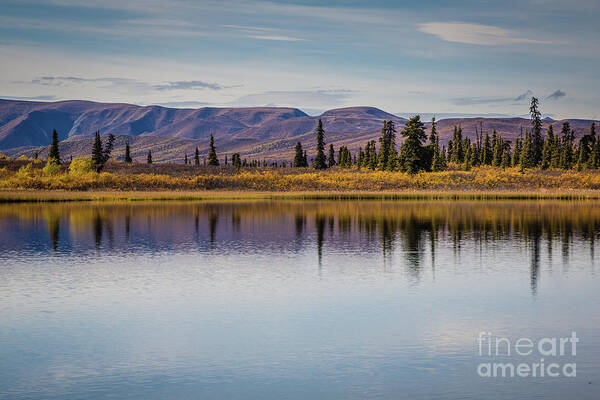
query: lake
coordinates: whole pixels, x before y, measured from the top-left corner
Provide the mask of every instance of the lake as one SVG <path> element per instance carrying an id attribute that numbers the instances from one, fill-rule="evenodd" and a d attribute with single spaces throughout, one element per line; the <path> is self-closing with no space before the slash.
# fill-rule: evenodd
<path id="1" fill-rule="evenodd" d="M 0 398 L 15 399 L 476 399 L 597 399 L 600 395 L 600 279 L 599 275 L 600 203 L 565 201 L 397 201 L 233 201 L 208 202 L 0 204 Z M 533 371 L 537 362 L 537 376 L 510 375 L 509 364 Z M 553 343 L 564 344 L 564 354 L 552 353 Z M 496 363 L 505 364 L 502 377 Z M 533 343 L 526 355 L 527 339 Z"/>

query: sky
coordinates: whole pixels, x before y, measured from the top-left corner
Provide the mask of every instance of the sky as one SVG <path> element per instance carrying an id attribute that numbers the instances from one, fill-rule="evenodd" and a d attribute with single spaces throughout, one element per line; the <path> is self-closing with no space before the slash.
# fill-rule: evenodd
<path id="1" fill-rule="evenodd" d="M 267 106 L 297 107 L 314 116 L 327 109 L 365 105 L 377 107 L 391 113 L 486 114 L 526 115 L 531 96 L 539 97 L 542 113 L 557 118 L 600 118 L 600 4 L 599 0 L 441 1 L 338 0 L 334 1 L 170 0 L 0 0 L 0 98 L 48 101 L 75 99 L 184 107 L 244 107 Z"/>

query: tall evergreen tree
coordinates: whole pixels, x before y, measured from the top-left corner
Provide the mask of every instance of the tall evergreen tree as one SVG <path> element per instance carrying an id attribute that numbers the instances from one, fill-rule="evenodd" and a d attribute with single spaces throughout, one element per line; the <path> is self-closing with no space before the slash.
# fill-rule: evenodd
<path id="1" fill-rule="evenodd" d="M 534 146 L 531 134 L 529 130 L 525 128 L 525 137 L 523 138 L 520 159 L 520 164 L 524 170 L 526 168 L 531 168 L 535 166 L 534 156 L 533 149 Z"/>
<path id="2" fill-rule="evenodd" d="M 423 164 L 424 154 L 423 141 L 425 141 L 427 137 L 425 133 L 424 126 L 420 119 L 419 115 L 413 117 L 406 123 L 402 132 L 401 133 L 405 139 L 401 147 L 400 152 L 399 161 L 401 170 L 412 174 L 416 173 L 420 170 L 424 170 L 428 167 Z"/>
<path id="3" fill-rule="evenodd" d="M 583 168 L 593 168 L 593 161 L 592 161 L 596 138 L 595 131 L 595 125 L 593 122 L 590 128 L 590 132 L 582 137 L 579 142 L 577 154 L 577 164 L 579 171 Z"/>
<path id="4" fill-rule="evenodd" d="M 536 166 L 541 165 L 544 142 L 544 140 L 541 132 L 542 126 L 541 114 L 539 110 L 539 103 L 536 97 L 531 98 L 530 110 L 532 129 L 531 133 L 532 139 L 532 147 L 533 165 Z"/>
<path id="5" fill-rule="evenodd" d="M 486 132 L 482 150 L 481 160 L 483 165 L 491 165 L 491 164 L 493 160 L 493 149 L 488 132 Z"/>
<path id="6" fill-rule="evenodd" d="M 194 159 L 194 163 L 196 166 L 200 165 L 200 161 L 199 150 L 197 146 L 195 149 Z"/>
<path id="7" fill-rule="evenodd" d="M 394 166 L 395 160 L 397 155 L 395 146 L 395 142 L 396 130 L 393 121 L 383 121 L 382 135 L 379 140 L 381 144 L 378 157 L 378 169 L 383 170 L 392 170 Z"/>
<path id="8" fill-rule="evenodd" d="M 552 125 L 548 126 L 548 132 L 546 137 L 544 141 L 544 144 L 542 153 L 541 168 L 545 170 L 551 166 L 552 156 L 552 148 L 554 144 L 554 137 Z"/>
<path id="9" fill-rule="evenodd" d="M 557 135 L 552 134 L 553 140 L 551 145 L 550 168 L 560 168 L 560 159 L 562 152 L 561 138 Z M 549 130 L 549 136 L 552 129 L 550 125 Z"/>
<path id="10" fill-rule="evenodd" d="M 214 138 L 212 134 L 211 133 L 209 144 L 208 165 L 213 166 L 219 166 L 219 162 L 216 151 L 214 143 Z"/>
<path id="11" fill-rule="evenodd" d="M 184 164 L 187 165 L 188 163 L 188 159 L 187 152 L 184 156 Z"/>
<path id="12" fill-rule="evenodd" d="M 454 129 L 452 143 L 453 147 L 452 148 L 451 161 L 457 164 L 460 164 L 464 162 L 464 152 L 463 148 L 462 129 L 460 126 L 454 126 Z"/>
<path id="13" fill-rule="evenodd" d="M 511 163 L 511 159 L 510 142 L 506 141 L 505 143 L 504 141 L 504 149 L 502 159 L 502 165 L 501 163 L 502 168 L 506 168 L 510 167 Z"/>
<path id="14" fill-rule="evenodd" d="M 233 153 L 231 157 L 233 166 L 238 169 L 242 166 L 241 158 L 239 153 Z"/>
<path id="15" fill-rule="evenodd" d="M 432 117 L 431 128 L 430 130 L 429 141 L 431 145 L 439 144 L 439 137 L 437 133 L 436 121 L 435 117 Z"/>
<path id="16" fill-rule="evenodd" d="M 433 147 L 433 154 L 431 166 L 431 171 L 438 172 L 443 170 L 446 168 L 444 155 L 439 145 L 439 137 L 435 131 L 435 117 L 432 120 L 432 131 L 430 135 L 430 142 L 433 138 L 434 142 L 431 144 Z"/>
<path id="17" fill-rule="evenodd" d="M 600 165 L 600 137 L 596 136 L 595 125 L 593 121 L 590 128 L 590 134 L 594 137 L 592 155 L 591 153 L 590 162 L 590 168 L 598 168 Z"/>
<path id="18" fill-rule="evenodd" d="M 336 165 L 335 156 L 335 151 L 333 145 L 334 144 L 330 144 L 329 149 L 329 153 L 327 163 L 328 161 L 328 167 L 330 168 Z"/>
<path id="19" fill-rule="evenodd" d="M 151 150 L 148 151 L 147 160 L 147 164 L 152 164 L 153 162 Z"/>
<path id="20" fill-rule="evenodd" d="M 132 161 L 131 155 L 130 152 L 130 146 L 128 140 L 125 145 L 125 151 L 124 162 L 129 163 L 133 162 Z"/>
<path id="21" fill-rule="evenodd" d="M 57 133 L 56 129 L 54 129 L 52 135 L 52 142 L 50 146 L 48 157 L 49 160 L 53 160 L 55 163 L 60 164 L 61 162 L 59 147 L 58 133 Z"/>
<path id="22" fill-rule="evenodd" d="M 573 151 L 574 133 L 571 129 L 568 121 L 565 121 L 561 132 L 562 136 L 562 142 L 560 160 L 560 169 L 569 169 L 572 167 L 574 156 Z"/>
<path id="23" fill-rule="evenodd" d="M 322 123 L 320 118 L 318 124 L 316 131 L 317 135 L 317 146 L 316 150 L 317 150 L 315 158 L 313 161 L 313 168 L 320 170 L 327 168 L 326 157 L 324 152 L 325 148 L 324 135 L 325 134 Z"/>
<path id="24" fill-rule="evenodd" d="M 305 159 L 304 152 L 302 148 L 301 142 L 297 142 L 295 149 L 294 167 L 306 167 L 305 163 Z"/>
<path id="25" fill-rule="evenodd" d="M 497 135 L 495 129 L 493 133 L 494 141 L 494 148 L 493 153 L 492 164 L 495 168 L 501 166 L 502 162 L 502 158 L 504 151 L 504 142 L 502 138 L 498 135 Z"/>
<path id="26" fill-rule="evenodd" d="M 513 150 L 512 159 L 512 166 L 515 167 L 521 164 L 520 159 L 522 151 L 522 146 L 521 139 L 517 138 L 515 141 L 515 145 Z"/>
<path id="27" fill-rule="evenodd" d="M 465 159 L 465 171 L 470 171 L 471 169 L 471 158 L 472 154 L 471 152 L 472 150 L 470 145 L 466 146 L 462 146 L 466 149 L 464 157 Z"/>
<path id="28" fill-rule="evenodd" d="M 98 172 L 101 169 L 104 163 L 104 157 L 102 145 L 102 141 L 98 130 L 95 135 L 92 152 L 92 160 Z"/>

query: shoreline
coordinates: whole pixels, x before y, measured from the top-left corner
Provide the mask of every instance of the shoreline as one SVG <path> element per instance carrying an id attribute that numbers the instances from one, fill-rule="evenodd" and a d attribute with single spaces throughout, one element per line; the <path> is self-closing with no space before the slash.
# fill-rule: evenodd
<path id="1" fill-rule="evenodd" d="M 6 189 L 0 191 L 0 203 L 86 202 L 91 201 L 103 202 L 158 201 L 239 201 L 262 200 L 379 200 L 383 201 L 422 200 L 476 200 L 480 201 L 493 200 L 600 200 L 600 190 L 567 190 L 551 191 L 547 190 L 531 191 L 483 191 L 458 191 L 454 190 L 446 191 L 424 190 L 388 191 L 291 191 L 287 192 L 265 191 L 214 191 L 210 190 L 200 191 L 180 191 L 174 190 L 156 191 L 117 191 L 111 190 L 94 191 L 34 190 Z"/>

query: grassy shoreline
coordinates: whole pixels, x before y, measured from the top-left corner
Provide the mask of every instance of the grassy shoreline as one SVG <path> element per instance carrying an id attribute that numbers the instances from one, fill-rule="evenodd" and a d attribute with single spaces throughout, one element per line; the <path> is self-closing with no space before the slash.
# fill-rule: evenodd
<path id="1" fill-rule="evenodd" d="M 22 163 L 11 161 L 0 169 L 0 202 L 100 201 L 181 200 L 209 201 L 214 200 L 345 200 L 460 200 L 535 200 L 542 199 L 569 200 L 600 199 L 600 170 L 546 170 L 532 169 L 522 172 L 514 168 L 477 167 L 465 172 L 455 168 L 440 172 L 422 172 L 413 175 L 397 172 L 333 168 L 325 171 L 291 168 L 259 168 L 237 170 L 233 167 L 193 168 L 183 171 L 171 165 L 157 165 L 153 173 L 142 172 L 138 164 L 108 163 L 108 172 L 96 173 L 88 169 L 81 171 L 63 166 L 55 171 L 42 169 L 40 163 Z"/>
<path id="2" fill-rule="evenodd" d="M 386 191 L 380 192 L 358 191 L 343 191 L 270 192 L 260 191 L 104 191 L 25 190 L 0 190 L 0 203 L 43 202 L 83 202 L 90 201 L 105 202 L 160 201 L 239 201 L 262 200 L 432 200 L 600 200 L 600 192 L 587 190 L 567 191 L 432 191 L 425 190 L 411 191 Z"/>

